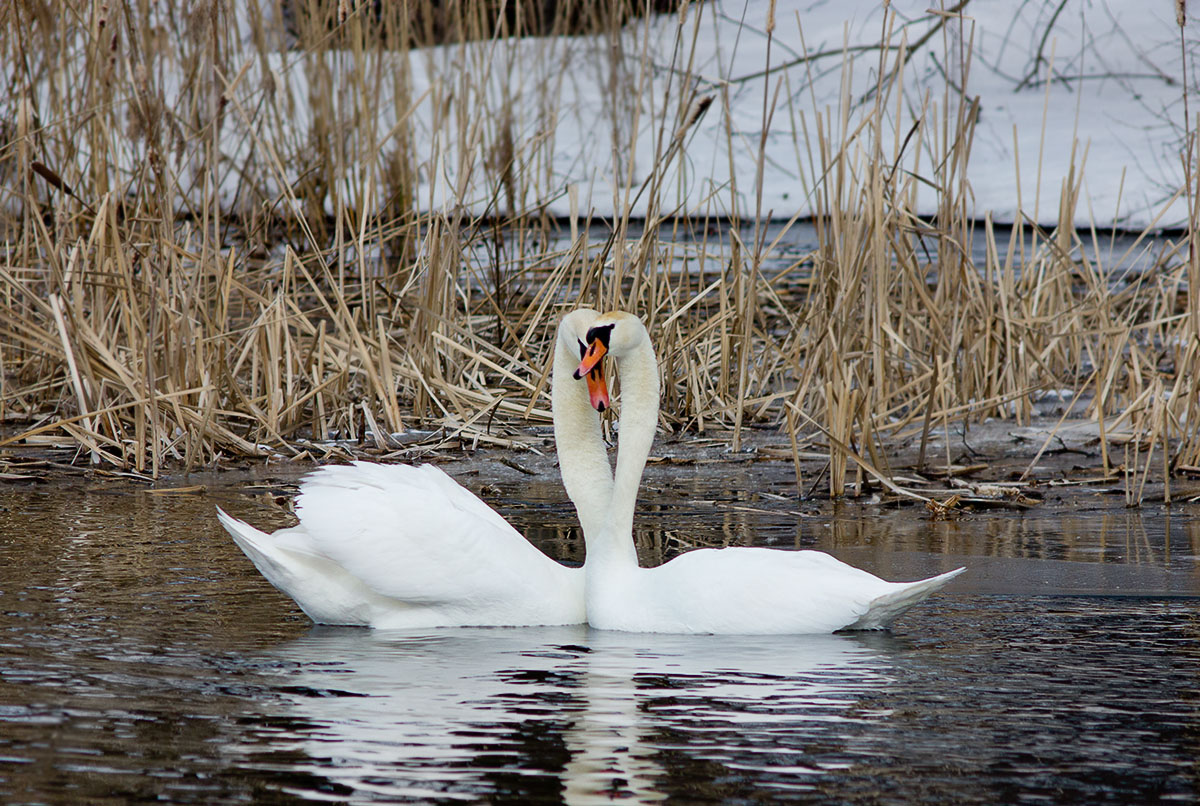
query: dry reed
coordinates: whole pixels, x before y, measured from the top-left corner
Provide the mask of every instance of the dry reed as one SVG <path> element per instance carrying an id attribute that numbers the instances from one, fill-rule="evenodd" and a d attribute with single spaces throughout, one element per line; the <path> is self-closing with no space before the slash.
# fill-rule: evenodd
<path id="1" fill-rule="evenodd" d="M 695 75 L 693 61 L 703 7 L 685 5 L 679 14 L 667 94 L 649 109 L 635 102 L 659 76 L 648 52 L 652 21 L 632 21 L 616 3 L 591 28 L 605 33 L 609 123 L 615 135 L 610 167 L 620 215 L 601 223 L 580 210 L 561 223 L 544 214 L 546 200 L 575 190 L 556 186 L 554 132 L 518 118 L 510 84 L 493 79 L 539 47 L 531 91 L 552 100 L 563 69 L 590 40 L 506 38 L 482 3 L 464 2 L 445 47 L 411 50 L 429 36 L 385 3 L 381 19 L 336 18 L 326 3 L 302 6 L 292 47 L 275 22 L 251 14 L 238 24 L 224 0 L 196 4 L 190 13 L 106 3 L 65 4 L 21 0 L 0 15 L 10 96 L 0 124 L 0 224 L 6 243 L 0 270 L 3 449 L 18 445 L 72 445 L 91 462 L 153 475 L 169 466 L 196 467 L 226 456 L 332 456 L 354 445 L 383 455 L 405 450 L 417 429 L 474 444 L 524 444 L 501 424 L 548 422 L 546 364 L 558 313 L 579 303 L 637 310 L 653 330 L 664 370 L 664 425 L 701 431 L 726 428 L 735 449 L 751 423 L 787 430 L 798 465 L 801 446 L 824 445 L 828 491 L 839 496 L 873 478 L 894 488 L 881 445 L 920 434 L 922 466 L 951 458 L 925 456 L 930 434 L 989 416 L 1028 422 L 1034 393 L 1049 389 L 1096 390 L 1086 409 L 1108 439 L 1124 440 L 1131 504 L 1151 474 L 1200 465 L 1200 411 L 1188 378 L 1200 377 L 1200 258 L 1196 254 L 1195 136 L 1187 138 L 1190 231 L 1164 251 L 1153 270 L 1122 284 L 1123 264 L 1103 265 L 1082 247 L 1099 237 L 1070 227 L 1081 201 L 1082 154 L 1064 179 L 1055 231 L 1019 219 L 1006 244 L 990 220 L 971 220 L 966 172 L 978 109 L 961 93 L 970 65 L 970 27 L 953 11 L 933 15 L 919 47 L 941 42 L 961 72 L 940 97 L 906 97 L 907 34 L 885 23 L 874 67 L 881 80 L 869 97 L 854 98 L 849 77 L 837 107 L 807 109 L 764 63 L 763 129 L 792 131 L 818 245 L 811 254 L 787 257 L 781 248 L 795 219 L 769 230 L 758 187 L 716 189 L 703 210 L 679 211 L 671 184 L 699 117 L 729 112 L 728 83 L 715 89 Z M 440 126 L 419 152 L 412 113 L 422 103 L 435 110 Z M 913 214 L 918 185 L 936 187 L 941 203 L 932 220 Z M 740 228 L 739 194 L 757 193 L 752 228 Z M 304 74 L 307 98 L 288 92 L 280 71 Z M 635 176 L 634 153 L 652 148 L 651 174 Z M 917 123 L 904 132 L 894 126 L 907 109 Z M 424 60 L 429 82 L 419 83 L 413 60 Z M 976 238 L 987 244 L 983 262 L 972 259 Z M 847 51 L 841 69 L 852 76 L 857 57 Z M 469 197 L 480 175 L 488 198 Z"/>

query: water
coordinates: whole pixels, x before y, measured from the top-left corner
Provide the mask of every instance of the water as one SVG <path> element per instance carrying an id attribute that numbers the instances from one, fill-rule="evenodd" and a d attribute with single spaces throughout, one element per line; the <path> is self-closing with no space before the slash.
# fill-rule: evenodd
<path id="1" fill-rule="evenodd" d="M 887 576 L 919 575 L 964 559 L 972 569 L 947 592 L 906 615 L 889 634 L 768 637 L 641 636 L 566 628 L 441 630 L 399 634 L 313 626 L 259 577 L 210 514 L 215 502 L 261 522 L 285 522 L 219 483 L 207 494 L 151 494 L 117 480 L 0 489 L 0 801 L 7 803 L 481 802 L 544 803 L 656 802 L 717 803 L 991 803 L 1195 801 L 1200 795 L 1200 544 L 1195 505 L 1135 514 L 1103 507 L 980 516 L 952 523 L 930 521 L 916 510 L 889 511 L 853 506 L 796 514 L 794 505 L 727 490 L 773 488 L 724 474 L 724 492 L 650 480 L 642 554 L 680 550 L 681 530 L 694 542 L 819 546 Z M 493 499 L 557 555 L 578 551 L 551 485 L 502 482 Z"/>
<path id="2" fill-rule="evenodd" d="M 1142 238 L 1132 233 L 1108 231 L 1096 234 L 1080 233 L 1080 240 L 1069 253 L 1072 260 L 1091 264 L 1107 275 L 1116 287 L 1139 280 L 1144 275 L 1162 266 L 1165 258 L 1176 248 L 1172 239 L 1164 236 Z M 764 244 L 776 246 L 764 256 L 762 269 L 769 276 L 792 269 L 798 269 L 797 277 L 809 277 L 812 268 L 808 256 L 819 249 L 820 243 L 816 226 L 805 219 L 788 225 L 783 221 L 768 221 L 762 235 Z M 665 226 L 659 233 L 664 242 L 704 244 L 702 262 L 694 253 L 691 264 L 676 263 L 676 269 L 690 271 L 700 268 L 707 272 L 721 271 L 730 259 L 727 247 L 731 239 L 728 222 L 712 221 L 700 226 L 683 224 L 680 229 Z M 1018 238 L 1011 225 L 994 225 L 994 234 L 998 261 L 1003 265 L 1011 248 L 1017 266 L 1027 265 L 1037 257 L 1046 258 L 1049 251 L 1044 238 L 1026 227 Z M 982 271 L 989 261 L 986 228 L 978 223 L 968 244 L 971 264 Z M 913 242 L 924 260 L 936 265 L 939 243 L 933 228 Z M 607 224 L 595 224 L 589 231 L 589 241 L 597 247 L 605 243 L 611 231 Z M 474 259 L 480 266 L 489 267 L 494 259 L 491 244 L 478 244 Z M 752 246 L 758 233 L 752 221 L 739 226 L 739 242 Z M 643 221 L 631 222 L 626 236 L 631 240 L 642 236 Z M 564 233 L 561 241 L 553 245 L 564 252 L 570 248 L 569 234 Z"/>

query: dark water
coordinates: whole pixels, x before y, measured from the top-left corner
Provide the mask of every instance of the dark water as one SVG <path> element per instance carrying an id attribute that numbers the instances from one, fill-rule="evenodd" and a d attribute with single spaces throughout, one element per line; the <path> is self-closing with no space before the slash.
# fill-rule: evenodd
<path id="1" fill-rule="evenodd" d="M 1118 285 L 1135 281 L 1143 274 L 1162 264 L 1166 257 L 1178 251 L 1179 238 L 1161 237 L 1141 237 L 1131 233 L 1103 231 L 1093 236 L 1084 232 L 1069 253 L 1070 260 L 1088 263 Z M 752 246 L 760 235 L 765 245 L 776 245 L 764 256 L 763 269 L 770 275 L 799 265 L 799 275 L 805 275 L 812 269 L 808 257 L 821 246 L 817 229 L 811 221 L 799 221 L 788 225 L 782 221 L 771 221 L 759 232 L 751 221 L 739 226 L 739 242 Z M 660 238 L 667 243 L 704 244 L 704 270 L 720 270 L 729 258 L 720 245 L 729 243 L 728 222 L 681 222 L 660 229 Z M 1003 266 L 1011 250 L 1016 266 L 1024 266 L 1049 255 L 1045 232 L 1038 234 L 1026 226 L 1019 234 L 1010 226 L 999 224 L 993 227 L 997 261 Z M 972 265 L 981 270 L 989 263 L 987 231 L 983 223 L 974 226 L 967 247 Z M 913 246 L 919 250 L 921 259 L 936 263 L 940 242 L 933 227 L 921 234 L 914 233 Z M 588 233 L 593 244 L 603 244 L 611 231 L 607 225 L 594 225 Z M 627 238 L 641 237 L 643 221 L 630 222 Z M 558 247 L 565 250 L 570 247 L 569 238 L 565 235 Z M 698 267 L 694 256 L 686 268 L 693 271 Z"/>
<path id="2" fill-rule="evenodd" d="M 0 490 L 0 803 L 45 803 L 543 802 L 822 803 L 1139 803 L 1200 800 L 1200 542 L 1195 506 L 1139 513 L 1081 507 L 932 523 L 919 513 L 852 508 L 796 515 L 786 502 L 760 506 L 756 495 L 716 495 L 712 490 L 667 488 L 651 479 L 642 552 L 670 554 L 686 542 L 819 546 L 888 577 L 919 576 L 964 560 L 972 569 L 947 592 L 906 615 L 889 634 L 754 638 L 623 635 L 576 628 L 447 630 L 405 634 L 313 627 L 286 600 L 265 584 L 219 528 L 211 512 L 217 502 L 261 524 L 284 521 L 231 490 L 160 496 L 109 481 Z M 552 553 L 572 553 L 576 540 L 552 529 L 570 521 L 553 503 L 553 486 L 499 489 L 500 502 L 533 498 L 532 509 L 507 508 L 521 526 L 550 525 L 536 532 Z"/>

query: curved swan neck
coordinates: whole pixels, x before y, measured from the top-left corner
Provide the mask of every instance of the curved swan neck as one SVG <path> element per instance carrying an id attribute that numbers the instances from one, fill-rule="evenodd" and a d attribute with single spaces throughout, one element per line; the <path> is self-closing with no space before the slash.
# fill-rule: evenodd
<path id="1" fill-rule="evenodd" d="M 634 510 L 644 468 L 654 440 L 657 424 L 660 392 L 657 362 L 648 338 L 638 350 L 622 359 L 619 368 L 623 391 L 623 409 L 620 424 L 617 468 L 614 482 L 613 517 L 627 522 L 626 535 L 631 533 Z"/>
<path id="2" fill-rule="evenodd" d="M 596 311 L 581 310 L 564 317 L 557 334 L 552 370 L 552 408 L 556 446 L 563 484 L 576 509 L 585 536 L 598 534 L 606 524 L 613 488 L 613 478 L 601 430 L 599 416 L 591 406 L 586 385 L 573 379 L 573 374 L 579 363 L 578 335 L 586 332 L 586 325 L 576 324 L 597 317 Z"/>
<path id="3" fill-rule="evenodd" d="M 632 537 L 634 512 L 642 475 L 656 433 L 660 391 L 657 361 L 648 337 L 639 342 L 635 349 L 617 358 L 617 370 L 620 376 L 622 405 L 619 433 L 619 447 L 612 499 L 604 542 L 593 541 L 606 557 L 627 564 L 637 565 L 636 550 Z"/>

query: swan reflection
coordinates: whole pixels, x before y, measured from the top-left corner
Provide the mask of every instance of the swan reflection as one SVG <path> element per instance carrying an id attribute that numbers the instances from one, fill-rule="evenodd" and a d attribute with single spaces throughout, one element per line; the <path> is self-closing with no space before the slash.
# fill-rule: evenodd
<path id="1" fill-rule="evenodd" d="M 480 799 L 494 796 L 585 803 L 622 799 L 638 802 L 659 801 L 681 754 L 734 768 L 752 744 L 763 768 L 812 774 L 822 771 L 771 757 L 772 739 L 789 732 L 810 738 L 830 732 L 830 723 L 863 719 L 862 699 L 890 682 L 891 656 L 899 639 L 884 635 L 823 635 L 780 638 L 627 634 L 573 626 L 530 629 L 463 629 L 415 633 L 320 627 L 260 659 L 280 675 L 273 688 L 291 719 L 258 733 L 259 744 L 235 748 L 269 765 L 272 754 L 287 758 L 289 770 L 327 783 L 344 795 Z"/>

